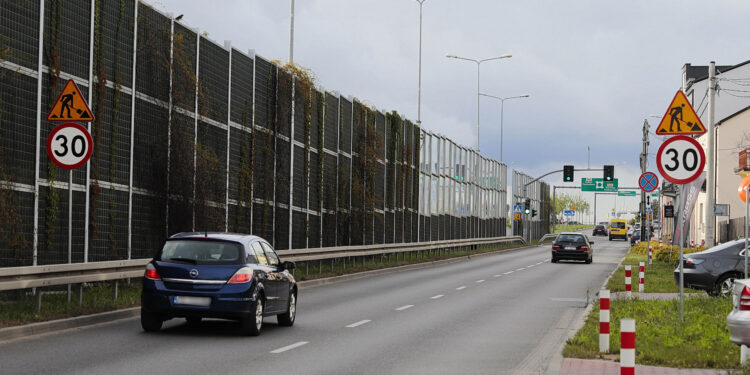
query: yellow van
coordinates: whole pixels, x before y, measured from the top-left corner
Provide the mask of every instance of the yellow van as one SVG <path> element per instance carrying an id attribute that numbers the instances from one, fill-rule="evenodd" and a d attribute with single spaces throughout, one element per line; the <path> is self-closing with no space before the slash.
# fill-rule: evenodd
<path id="1" fill-rule="evenodd" d="M 620 238 L 627 241 L 627 221 L 624 219 L 612 219 L 609 224 L 609 239 L 611 242 L 613 238 Z"/>

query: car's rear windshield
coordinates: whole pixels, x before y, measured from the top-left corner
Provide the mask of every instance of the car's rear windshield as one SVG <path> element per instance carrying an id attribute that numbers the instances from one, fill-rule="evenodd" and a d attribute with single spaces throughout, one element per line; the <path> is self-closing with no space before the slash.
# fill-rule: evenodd
<path id="1" fill-rule="evenodd" d="M 583 237 L 582 235 L 570 234 L 559 234 L 557 238 L 557 242 L 581 243 L 585 242 Z"/>
<path id="2" fill-rule="evenodd" d="M 604 229 L 606 228 L 602 225 L 598 225 L 597 224 L 596 229 Z"/>
<path id="3" fill-rule="evenodd" d="M 237 264 L 242 263 L 242 256 L 241 245 L 234 242 L 198 239 L 187 239 L 183 240 L 171 240 L 166 242 L 159 255 L 158 259 L 162 261 L 191 263 L 192 264 Z"/>
<path id="4" fill-rule="evenodd" d="M 626 227 L 625 223 L 623 222 L 613 222 L 609 225 L 613 228 L 621 229 L 625 229 Z"/>

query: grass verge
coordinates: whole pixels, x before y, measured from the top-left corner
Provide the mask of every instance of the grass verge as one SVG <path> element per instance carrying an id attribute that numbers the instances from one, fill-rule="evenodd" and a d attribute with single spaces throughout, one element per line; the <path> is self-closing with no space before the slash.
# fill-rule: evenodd
<path id="1" fill-rule="evenodd" d="M 644 293 L 679 293 L 679 286 L 675 283 L 673 272 L 676 266 L 676 260 L 670 263 L 666 258 L 652 259 L 652 264 L 645 267 L 644 288 Z M 612 276 L 607 283 L 607 289 L 613 292 L 625 292 L 624 265 L 631 265 L 631 271 L 632 291 L 638 291 L 638 278 L 639 262 L 643 262 L 647 263 L 648 258 L 646 254 L 640 254 L 636 247 L 641 246 L 645 246 L 645 244 L 639 244 L 634 247 L 626 256 L 621 265 Z M 696 293 L 701 293 L 702 291 L 689 288 L 685 288 L 685 292 Z"/>
<path id="2" fill-rule="evenodd" d="M 636 320 L 636 364 L 683 368 L 740 369 L 740 350 L 738 346 L 730 342 L 728 329 L 725 318 L 732 309 L 731 298 L 690 297 L 685 299 L 685 317 L 684 322 L 680 320 L 679 300 L 644 300 L 636 299 L 628 300 L 620 299 L 611 301 L 610 312 L 610 349 L 611 353 L 618 354 L 620 345 L 619 335 L 620 319 L 625 318 L 632 318 Z M 598 350 L 599 306 L 598 301 L 587 318 L 583 327 L 573 338 L 568 340 L 563 351 L 563 356 L 588 359 L 617 357 L 610 355 L 601 356 Z"/>
<path id="3" fill-rule="evenodd" d="M 591 229 L 594 227 L 591 225 L 571 225 L 563 224 L 561 225 L 557 225 L 556 224 L 554 233 L 569 232 L 573 232 L 582 230 L 587 229 Z"/>
<path id="4" fill-rule="evenodd" d="M 131 283 L 119 282 L 117 301 L 113 299 L 112 282 L 97 283 L 86 287 L 83 293 L 83 303 L 78 306 L 78 287 L 74 286 L 71 297 L 71 303 L 67 302 L 67 293 L 58 287 L 52 292 L 47 291 L 43 295 L 40 314 L 34 314 L 35 298 L 29 290 L 0 293 L 0 328 L 97 313 L 138 306 L 140 305 L 141 284 L 140 280 L 133 279 Z M 427 251 L 405 256 L 401 253 L 397 258 L 396 254 L 346 258 L 309 262 L 298 262 L 294 274 L 297 281 L 303 281 L 407 265 L 512 249 L 527 246 L 538 245 L 537 240 L 527 244 L 504 244 L 481 246 L 477 249 L 460 248 L 449 251 Z"/>

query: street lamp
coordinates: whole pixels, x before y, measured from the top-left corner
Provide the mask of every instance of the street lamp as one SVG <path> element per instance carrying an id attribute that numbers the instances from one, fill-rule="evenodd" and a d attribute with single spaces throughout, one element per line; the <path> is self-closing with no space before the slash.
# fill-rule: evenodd
<path id="1" fill-rule="evenodd" d="M 478 59 L 480 60 L 456 56 L 457 55 L 446 55 L 447 59 L 448 58 L 458 59 L 473 62 L 477 64 L 477 134 L 476 149 L 478 153 L 480 151 L 479 138 L 480 112 L 479 114 L 480 106 L 480 64 L 487 61 L 503 59 L 513 57 L 509 54 L 500 56 L 491 58 L 483 59 Z"/>
<path id="2" fill-rule="evenodd" d="M 517 96 L 507 97 L 500 97 L 482 93 L 479 95 L 483 96 L 496 99 L 501 101 L 501 119 L 500 150 L 500 155 L 499 160 L 502 164 L 503 158 L 503 124 L 504 102 L 505 100 L 523 98 L 527 98 L 531 95 L 527 94 Z"/>
<path id="3" fill-rule="evenodd" d="M 421 79 L 422 71 L 421 67 L 422 63 L 422 5 L 427 0 L 416 0 L 419 4 L 419 57 L 418 90 L 418 112 L 417 125 L 421 125 Z"/>

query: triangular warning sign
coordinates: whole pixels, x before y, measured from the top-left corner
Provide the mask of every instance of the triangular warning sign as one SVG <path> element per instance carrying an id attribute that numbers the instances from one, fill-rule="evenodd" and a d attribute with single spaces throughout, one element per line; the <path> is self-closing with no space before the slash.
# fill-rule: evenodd
<path id="1" fill-rule="evenodd" d="M 656 135 L 689 135 L 704 134 L 706 130 L 698 116 L 684 94 L 682 90 L 678 90 L 668 108 L 656 131 Z"/>
<path id="2" fill-rule="evenodd" d="M 72 79 L 68 80 L 58 98 L 47 116 L 47 120 L 52 121 L 67 121 L 90 122 L 94 120 L 93 114 L 80 91 Z"/>

